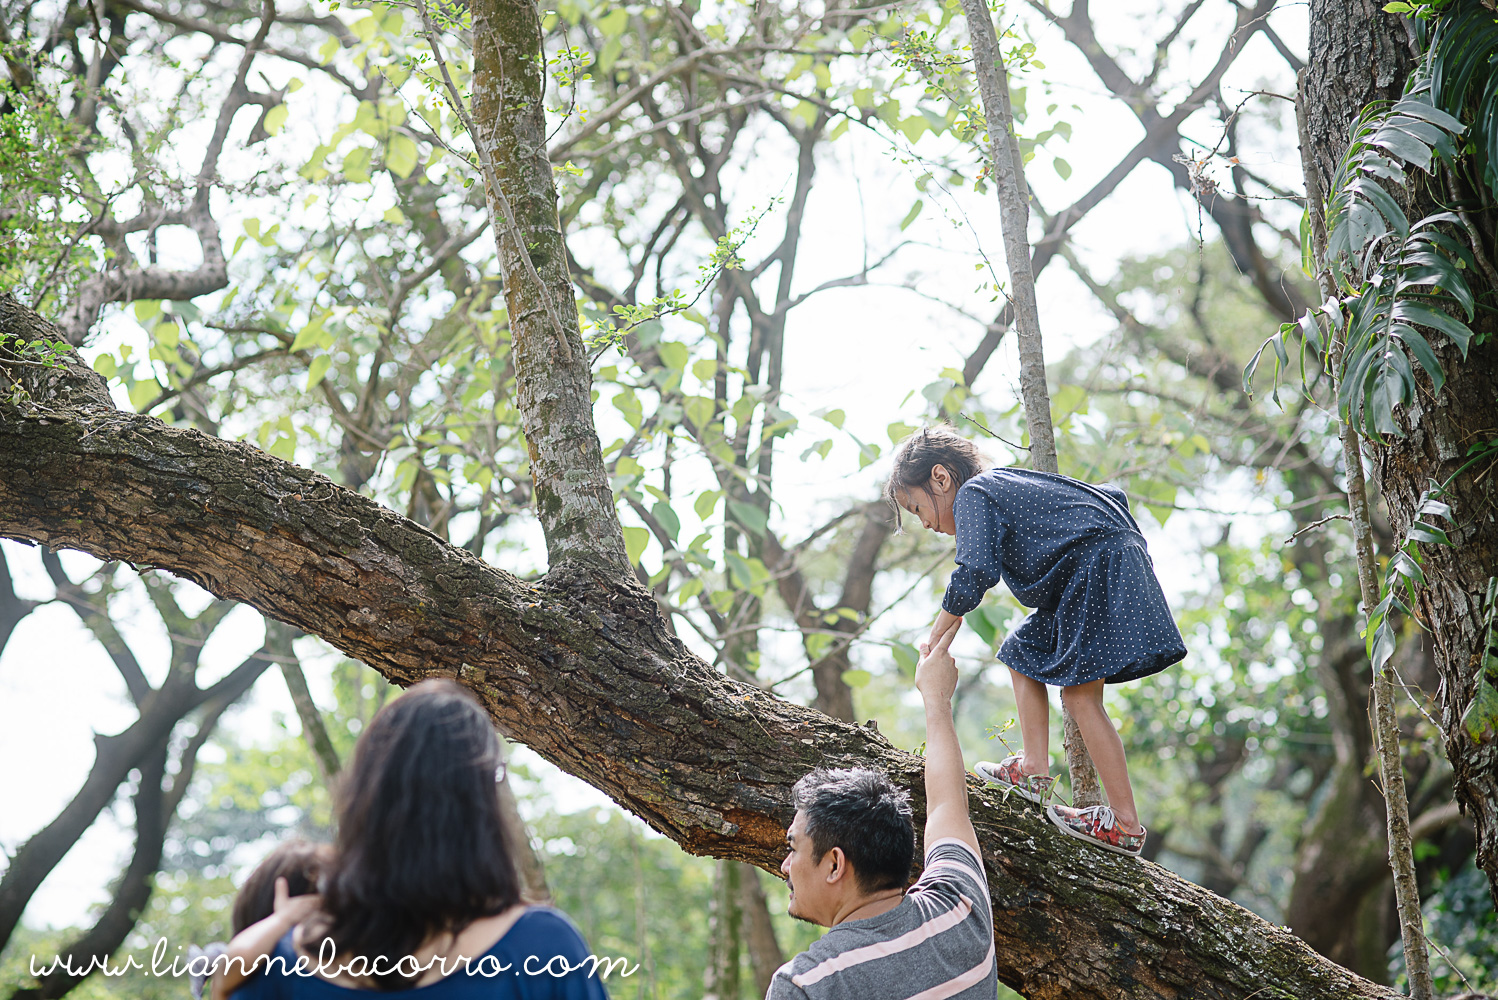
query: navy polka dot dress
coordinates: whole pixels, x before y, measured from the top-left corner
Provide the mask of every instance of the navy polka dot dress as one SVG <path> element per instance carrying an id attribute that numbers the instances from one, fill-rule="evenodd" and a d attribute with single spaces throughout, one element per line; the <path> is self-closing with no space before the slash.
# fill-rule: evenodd
<path id="1" fill-rule="evenodd" d="M 1110 485 L 1094 486 L 1060 475 L 1013 468 L 996 468 L 973 477 L 960 488 L 954 502 L 957 570 L 952 575 L 942 607 L 958 617 L 972 611 L 1001 577 L 1020 604 L 1036 609 L 1002 643 L 997 659 L 1024 675 L 1050 685 L 1071 686 L 1104 678 L 1111 684 L 1154 674 L 1183 659 L 1187 652 L 1159 585 L 1142 535 L 1122 490 Z"/>

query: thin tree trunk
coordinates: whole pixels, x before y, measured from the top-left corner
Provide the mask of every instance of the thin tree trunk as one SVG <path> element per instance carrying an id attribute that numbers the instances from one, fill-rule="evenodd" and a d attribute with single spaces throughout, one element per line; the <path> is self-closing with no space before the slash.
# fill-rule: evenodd
<path id="1" fill-rule="evenodd" d="M 706 969 L 703 1000 L 738 1000 L 740 993 L 740 958 L 742 947 L 742 918 L 741 901 L 743 873 L 742 866 L 736 862 L 720 859 L 715 864 L 714 889 L 709 918 L 709 961 Z"/>
<path id="2" fill-rule="evenodd" d="M 1393 879 L 1407 974 L 1413 1000 L 1430 1000 L 1432 984 L 1409 826 L 1408 802 L 1391 677 L 1392 666 L 1386 663 L 1373 677 L 1373 741 L 1378 760 L 1387 821 L 1388 857 Z M 1377 569 L 1358 431 L 1349 419 L 1338 422 L 1346 476 L 1346 487 L 1357 561 L 1357 574 L 1366 628 L 1367 616 L 1380 601 Z M 1325 268 L 1326 229 L 1323 197 L 1317 172 L 1305 153 L 1311 149 L 1305 107 L 1305 75 L 1302 71 L 1297 98 L 1297 116 L 1315 260 L 1323 295 L 1330 298 L 1335 290 Z M 1341 327 L 1332 333 L 1330 358 L 1331 392 L 1336 399 L 1344 346 Z"/>
<path id="3" fill-rule="evenodd" d="M 1005 253 L 1011 280 L 1010 298 L 1014 305 L 1019 352 L 1021 393 L 1029 432 L 1032 465 L 1038 471 L 1058 473 L 1043 348 L 1028 232 L 1029 210 L 1023 163 L 1014 126 L 1007 74 L 986 0 L 963 0 L 989 138 L 993 177 L 1000 204 Z M 1102 803 L 1097 774 L 1074 719 L 1063 705 L 1063 731 L 1074 806 L 1082 807 Z"/>
<path id="4" fill-rule="evenodd" d="M 745 937 L 755 982 L 756 996 L 765 996 L 768 991 L 775 972 L 784 964 L 785 958 L 776 936 L 759 870 L 751 866 L 742 866 L 742 907 L 746 929 Z"/>
<path id="5" fill-rule="evenodd" d="M 292 650 L 290 634 L 276 637 L 275 646 L 279 652 L 279 666 L 302 727 L 304 740 L 313 754 L 325 784 L 332 791 L 341 768 L 339 757 L 319 711 L 313 699 L 300 663 Z M 294 631 L 271 619 L 266 619 L 267 641 L 271 643 L 273 632 L 288 633 Z"/>

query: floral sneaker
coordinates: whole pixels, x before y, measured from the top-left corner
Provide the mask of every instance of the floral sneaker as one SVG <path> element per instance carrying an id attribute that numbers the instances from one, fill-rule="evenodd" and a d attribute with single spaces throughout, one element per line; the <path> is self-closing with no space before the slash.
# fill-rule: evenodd
<path id="1" fill-rule="evenodd" d="M 1047 816 L 1065 834 L 1074 838 L 1090 842 L 1106 850 L 1132 857 L 1140 856 L 1148 831 L 1142 827 L 1140 834 L 1130 834 L 1123 832 L 1112 809 L 1105 804 L 1081 809 L 1054 805 L 1047 809 Z"/>
<path id="2" fill-rule="evenodd" d="M 974 771 L 987 782 L 1013 791 L 1021 797 L 1038 804 L 1044 805 L 1051 795 L 1055 779 L 1047 775 L 1031 775 L 1024 773 L 1021 767 L 1021 755 L 1012 755 L 999 762 L 980 762 L 975 765 Z"/>

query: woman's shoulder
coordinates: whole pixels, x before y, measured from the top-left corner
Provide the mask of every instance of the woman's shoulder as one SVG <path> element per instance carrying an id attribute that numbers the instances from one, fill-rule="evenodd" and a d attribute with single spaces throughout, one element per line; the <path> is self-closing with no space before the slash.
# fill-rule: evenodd
<path id="1" fill-rule="evenodd" d="M 563 944 L 573 945 L 586 950 L 581 933 L 565 912 L 548 905 L 534 905 L 528 907 L 515 922 L 508 933 L 496 943 L 496 948 L 505 945 L 507 941 L 517 942 L 521 939 L 542 939 L 559 950 Z"/>

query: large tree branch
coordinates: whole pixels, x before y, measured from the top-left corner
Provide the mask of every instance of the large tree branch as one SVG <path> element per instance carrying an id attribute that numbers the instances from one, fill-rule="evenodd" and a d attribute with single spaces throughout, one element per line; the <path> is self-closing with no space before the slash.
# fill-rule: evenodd
<path id="1" fill-rule="evenodd" d="M 720 676 L 667 633 L 650 594 L 607 568 L 567 560 L 535 584 L 519 581 L 364 497 L 249 446 L 112 410 L 92 392 L 76 407 L 0 404 L 0 534 L 163 568 L 320 637 L 402 685 L 429 676 L 453 676 L 475 691 L 502 731 L 593 784 L 693 853 L 740 859 L 773 871 L 781 857 L 793 782 L 816 765 L 875 766 L 912 790 L 918 816 L 924 812 L 920 759 L 892 746 L 876 732 L 843 723 Z M 1031 997 L 1246 997 L 1277 989 L 1304 999 L 1396 996 L 1321 958 L 1288 933 L 1153 864 L 1105 855 L 1061 836 L 1034 811 L 975 784 L 970 793 L 993 896 L 999 976 Z M 79 366 L 72 378 L 97 378 Z"/>

